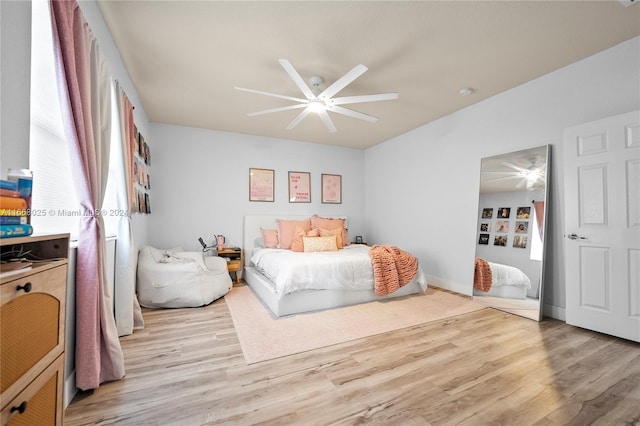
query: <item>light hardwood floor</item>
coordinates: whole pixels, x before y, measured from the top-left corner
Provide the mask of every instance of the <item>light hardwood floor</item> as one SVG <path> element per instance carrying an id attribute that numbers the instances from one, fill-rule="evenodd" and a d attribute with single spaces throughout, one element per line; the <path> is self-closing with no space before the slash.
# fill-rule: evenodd
<path id="1" fill-rule="evenodd" d="M 121 339 L 126 361 L 126 377 L 119 381 L 104 384 L 94 391 L 79 394 L 65 411 L 65 425 L 155 425 L 254 424 L 295 425 L 356 424 L 405 425 L 561 425 L 640 425 L 640 345 L 567 325 L 560 321 L 547 319 L 540 323 L 488 308 L 480 311 L 296 355 L 251 365 L 245 363 L 229 312 L 223 299 L 203 308 L 170 310 L 144 310 L 146 328 Z"/>

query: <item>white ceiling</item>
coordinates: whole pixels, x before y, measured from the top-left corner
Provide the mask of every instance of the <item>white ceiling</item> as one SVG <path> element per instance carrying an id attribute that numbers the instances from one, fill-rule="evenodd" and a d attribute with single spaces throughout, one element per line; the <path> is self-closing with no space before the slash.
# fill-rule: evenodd
<path id="1" fill-rule="evenodd" d="M 596 53 L 640 34 L 640 5 L 625 7 L 618 1 L 314 1 L 97 1 L 150 121 L 271 137 L 362 148 L 372 146 Z M 292 130 L 284 129 L 301 110 L 293 110 L 251 117 L 247 113 L 294 104 L 286 100 L 235 90 L 234 85 L 301 98 L 301 93 L 277 61 L 287 58 L 306 81 L 313 75 L 321 75 L 329 85 L 359 63 L 370 69 L 336 96 L 397 92 L 399 100 L 345 105 L 356 110 L 380 118 L 376 124 L 331 113 L 338 132 L 329 133 L 318 116 L 309 116 Z M 473 87 L 473 95 L 461 97 L 459 92 L 462 87 Z"/>

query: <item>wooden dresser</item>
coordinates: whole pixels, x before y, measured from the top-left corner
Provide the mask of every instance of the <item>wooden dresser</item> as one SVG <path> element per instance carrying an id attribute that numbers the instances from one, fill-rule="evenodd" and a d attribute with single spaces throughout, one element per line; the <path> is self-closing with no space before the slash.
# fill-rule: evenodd
<path id="1" fill-rule="evenodd" d="M 0 375 L 1 425 L 61 425 L 63 421 L 64 355 L 65 345 L 65 309 L 69 240 L 69 234 L 58 234 L 0 239 L 0 244 L 3 260 L 12 250 L 15 256 L 32 260 L 31 269 L 12 273 L 0 272 Z"/>

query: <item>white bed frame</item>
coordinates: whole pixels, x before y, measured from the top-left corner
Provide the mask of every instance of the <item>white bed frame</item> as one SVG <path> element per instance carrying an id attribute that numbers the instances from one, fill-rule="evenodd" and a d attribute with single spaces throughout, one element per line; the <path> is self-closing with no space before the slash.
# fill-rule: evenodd
<path id="1" fill-rule="evenodd" d="M 494 286 L 487 292 L 482 291 L 474 288 L 473 293 L 474 296 L 488 296 L 523 300 L 527 298 L 527 287 L 519 286 L 510 286 L 506 285 L 504 286 Z"/>
<path id="2" fill-rule="evenodd" d="M 348 291 L 334 290 L 305 290 L 286 295 L 279 299 L 271 282 L 252 265 L 251 260 L 256 240 L 261 238 L 260 228 L 269 229 L 276 229 L 276 219 L 295 220 L 303 220 L 311 216 L 269 215 L 253 215 L 244 217 L 243 236 L 243 246 L 245 251 L 244 262 L 244 272 L 243 276 L 245 281 L 259 297 L 263 303 L 270 311 L 276 317 L 321 310 L 373 301 L 400 297 L 422 292 L 419 283 L 415 280 L 404 286 L 392 294 L 382 297 L 376 295 L 373 289 L 369 290 Z"/>

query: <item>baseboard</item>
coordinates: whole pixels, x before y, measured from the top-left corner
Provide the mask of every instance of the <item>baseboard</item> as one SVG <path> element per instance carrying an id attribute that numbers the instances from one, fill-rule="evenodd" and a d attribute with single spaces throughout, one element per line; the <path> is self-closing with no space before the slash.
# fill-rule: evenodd
<path id="1" fill-rule="evenodd" d="M 472 290 L 469 285 L 465 285 L 451 281 L 445 280 L 441 278 L 424 274 L 427 278 L 428 285 L 432 285 L 443 289 L 466 295 L 471 296 L 472 294 Z"/>
<path id="2" fill-rule="evenodd" d="M 77 394 L 78 390 L 76 386 L 75 374 L 75 370 L 66 378 L 64 386 L 64 409 L 68 406 L 75 396 Z"/>
<path id="3" fill-rule="evenodd" d="M 548 304 L 543 304 L 543 316 L 544 316 L 560 320 L 566 322 L 566 310 L 564 307 L 560 307 Z"/>
<path id="4" fill-rule="evenodd" d="M 468 285 L 465 285 L 425 274 L 426 275 L 428 284 L 437 287 L 458 293 L 471 296 L 472 292 Z M 566 322 L 565 308 L 548 304 L 543 304 L 543 316 L 559 320 Z"/>

